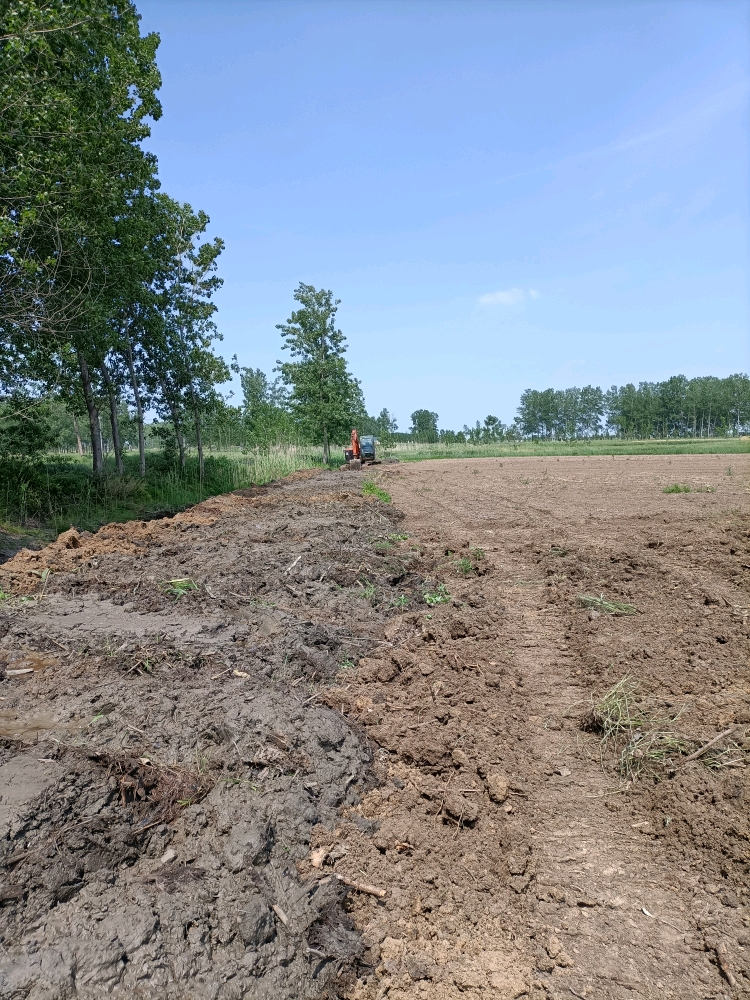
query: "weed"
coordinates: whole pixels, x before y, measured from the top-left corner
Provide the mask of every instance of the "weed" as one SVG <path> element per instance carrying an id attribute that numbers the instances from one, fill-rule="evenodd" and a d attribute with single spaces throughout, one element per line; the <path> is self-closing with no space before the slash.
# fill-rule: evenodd
<path id="1" fill-rule="evenodd" d="M 557 546 L 551 546 L 549 552 L 549 554 L 553 556 L 562 557 L 566 556 L 568 554 L 568 550 L 566 548 Z"/>
<path id="2" fill-rule="evenodd" d="M 600 734 L 602 757 L 610 743 L 616 751 L 621 775 L 630 781 L 643 774 L 658 776 L 659 770 L 676 758 L 684 756 L 689 760 L 696 759 L 700 748 L 696 741 L 678 733 L 672 728 L 682 712 L 668 718 L 661 717 L 642 706 L 635 683 L 630 676 L 624 676 L 580 720 L 582 729 Z M 701 763 L 710 769 L 732 766 L 744 762 L 745 754 L 740 746 L 733 744 L 723 749 L 716 747 L 700 756 Z"/>
<path id="3" fill-rule="evenodd" d="M 467 575 L 473 572 L 475 568 L 474 563 L 468 557 L 464 557 L 456 561 L 455 565 L 459 572 Z"/>
<path id="4" fill-rule="evenodd" d="M 478 547 L 474 547 L 471 551 L 472 558 L 476 561 L 479 561 L 485 558 L 485 554 L 484 550 Z"/>
<path id="5" fill-rule="evenodd" d="M 450 594 L 443 583 L 439 583 L 436 587 L 434 591 L 423 591 L 423 599 L 428 605 L 433 606 L 444 603 L 447 603 L 450 599 Z"/>
<path id="6" fill-rule="evenodd" d="M 734 476 L 734 472 L 732 467 L 731 465 L 727 468 L 726 472 L 726 476 L 730 477 Z"/>
<path id="7" fill-rule="evenodd" d="M 186 594 L 199 589 L 197 584 L 190 578 L 178 578 L 163 582 L 159 585 L 163 591 L 178 600 Z"/>
<path id="8" fill-rule="evenodd" d="M 705 484 L 697 487 L 695 491 L 701 493 L 705 492 L 706 493 L 716 493 L 716 487 L 711 484 Z"/>
<path id="9" fill-rule="evenodd" d="M 208 770 L 210 759 L 209 754 L 202 754 L 196 749 L 196 767 L 198 775 L 204 775 Z"/>
<path id="10" fill-rule="evenodd" d="M 393 542 L 405 541 L 409 539 L 409 535 L 405 533 L 393 533 L 388 536 L 388 539 Z"/>
<path id="11" fill-rule="evenodd" d="M 401 594 L 391 602 L 390 607 L 392 609 L 404 610 L 408 606 L 409 600 L 408 596 L 404 594 Z"/>
<path id="12" fill-rule="evenodd" d="M 391 542 L 387 540 L 382 539 L 374 542 L 373 547 L 376 551 L 387 551 L 393 547 Z"/>
<path id="13" fill-rule="evenodd" d="M 1 602 L 10 598 L 12 594 L 0 590 L 0 602 Z"/>
<path id="14" fill-rule="evenodd" d="M 675 483 L 670 485 L 663 488 L 663 492 L 668 494 L 673 493 L 690 493 L 691 489 L 690 485 L 684 484 Z"/>
<path id="15" fill-rule="evenodd" d="M 587 595 L 578 595 L 577 599 L 583 606 L 609 614 L 616 616 L 626 616 L 638 614 L 639 610 L 636 606 L 626 603 L 606 600 L 603 594 L 598 597 Z"/>
<path id="16" fill-rule="evenodd" d="M 362 597 L 367 600 L 372 601 L 374 600 L 376 593 L 376 585 L 371 582 L 363 583 L 358 581 L 360 586 L 362 587 Z"/>
<path id="17" fill-rule="evenodd" d="M 375 483 L 371 481 L 368 481 L 363 484 L 362 491 L 362 496 L 372 496 L 387 504 L 391 502 L 391 496 L 385 490 L 381 488 Z"/>

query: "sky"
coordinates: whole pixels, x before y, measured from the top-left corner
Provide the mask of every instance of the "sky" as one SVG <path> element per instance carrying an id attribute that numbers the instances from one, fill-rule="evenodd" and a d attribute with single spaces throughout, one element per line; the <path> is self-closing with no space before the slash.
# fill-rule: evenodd
<path id="1" fill-rule="evenodd" d="M 251 2 L 244 0 L 136 0 L 144 31 L 158 31 L 163 113 L 146 145 L 157 154 L 163 190 L 211 216 L 210 234 L 224 238 L 217 320 L 224 337 L 220 352 L 270 373 L 282 354 L 278 325 L 289 317 L 299 281 L 331 289 L 341 301 L 337 320 L 348 341 L 348 359 L 372 414 L 388 407 L 404 431 L 415 408 L 435 410 L 441 427 L 457 429 L 490 413 L 512 422 L 522 390 L 660 380 L 675 374 L 721 376 L 750 369 L 750 206 L 749 202 L 750 2 L 513 2 L 387 2 Z"/>

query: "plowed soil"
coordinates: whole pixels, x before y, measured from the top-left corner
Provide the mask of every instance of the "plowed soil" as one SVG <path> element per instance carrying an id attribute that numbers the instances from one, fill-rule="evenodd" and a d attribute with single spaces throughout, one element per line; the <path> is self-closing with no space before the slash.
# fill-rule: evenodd
<path id="1" fill-rule="evenodd" d="M 682 456 L 444 461 L 379 467 L 374 474 L 393 504 L 360 495 L 372 472 L 299 474 L 274 487 L 216 498 L 172 519 L 106 527 L 93 536 L 71 531 L 40 552 L 22 553 L 0 568 L 0 588 L 16 595 L 0 605 L 0 855 L 0 997 L 299 998 L 325 995 L 350 1000 L 480 997 L 713 998 L 750 996 L 750 597 L 750 487 L 746 457 Z M 675 482 L 691 492 L 664 493 Z"/>

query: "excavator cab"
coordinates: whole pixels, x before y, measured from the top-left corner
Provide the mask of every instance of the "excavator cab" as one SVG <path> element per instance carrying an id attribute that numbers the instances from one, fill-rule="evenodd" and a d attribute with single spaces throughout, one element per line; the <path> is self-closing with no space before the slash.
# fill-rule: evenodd
<path id="1" fill-rule="evenodd" d="M 360 438 L 360 445 L 361 459 L 363 463 L 367 462 L 374 463 L 376 459 L 375 450 L 375 437 L 371 435 L 367 435 Z"/>

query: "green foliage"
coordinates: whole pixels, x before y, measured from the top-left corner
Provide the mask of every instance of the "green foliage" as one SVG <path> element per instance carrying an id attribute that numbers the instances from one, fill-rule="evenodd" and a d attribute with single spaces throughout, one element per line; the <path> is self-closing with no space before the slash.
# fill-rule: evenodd
<path id="1" fill-rule="evenodd" d="M 372 496 L 387 504 L 391 502 L 392 498 L 386 491 L 379 487 L 374 482 L 368 481 L 363 484 L 362 491 L 363 496 Z"/>
<path id="2" fill-rule="evenodd" d="M 425 409 L 419 409 L 411 414 L 411 424 L 410 433 L 415 440 L 428 443 L 438 442 L 439 438 L 439 433 L 437 425 L 438 418 L 438 414 Z"/>
<path id="3" fill-rule="evenodd" d="M 188 458 L 184 469 L 158 452 L 150 453 L 146 477 L 140 477 L 137 456 L 125 456 L 124 475 L 118 475 L 110 463 L 103 475 L 95 476 L 83 460 L 49 457 L 32 462 L 0 457 L 0 521 L 23 526 L 45 525 L 59 531 L 74 525 L 80 529 L 94 530 L 107 522 L 148 518 L 172 514 L 208 497 L 278 479 L 298 469 L 323 464 L 320 451 L 300 448 L 285 448 L 254 452 L 244 457 L 209 456 L 206 460 L 202 484 L 196 458 Z"/>
<path id="4" fill-rule="evenodd" d="M 197 584 L 190 578 L 175 578 L 160 584 L 161 589 L 166 593 L 178 600 L 188 593 L 199 589 Z"/>
<path id="5" fill-rule="evenodd" d="M 607 431 L 622 437 L 640 438 L 707 437 L 717 434 L 741 434 L 750 425 L 750 378 L 742 373 L 723 378 L 707 377 L 689 380 L 680 374 L 660 383 L 629 384 L 619 388 L 615 386 L 605 393 L 598 387 L 589 386 L 562 390 L 526 390 L 521 397 L 516 423 L 520 434 L 525 437 L 564 440 L 593 437 Z"/>
<path id="6" fill-rule="evenodd" d="M 666 493 L 687 493 L 691 492 L 691 485 L 675 483 L 664 487 L 663 492 Z"/>
<path id="7" fill-rule="evenodd" d="M 450 594 L 443 583 L 439 583 L 434 590 L 424 590 L 422 595 L 425 602 L 431 606 L 435 606 L 439 604 L 450 602 Z"/>
<path id="8" fill-rule="evenodd" d="M 18 460 L 27 461 L 47 450 L 55 440 L 55 433 L 50 421 L 50 405 L 47 400 L 32 397 L 27 393 L 16 391 L 0 402 L 0 457 L 13 457 Z"/>
<path id="9" fill-rule="evenodd" d="M 312 441 L 322 443 L 326 462 L 330 461 L 330 443 L 347 439 L 357 415 L 365 410 L 359 382 L 349 374 L 345 358 L 345 336 L 334 324 L 339 300 L 333 301 L 333 293 L 300 283 L 293 296 L 302 308 L 293 311 L 287 323 L 277 325 L 284 340 L 283 349 L 288 350 L 294 360 L 277 363 L 283 384 L 291 388 L 289 400 L 292 412 Z"/>

